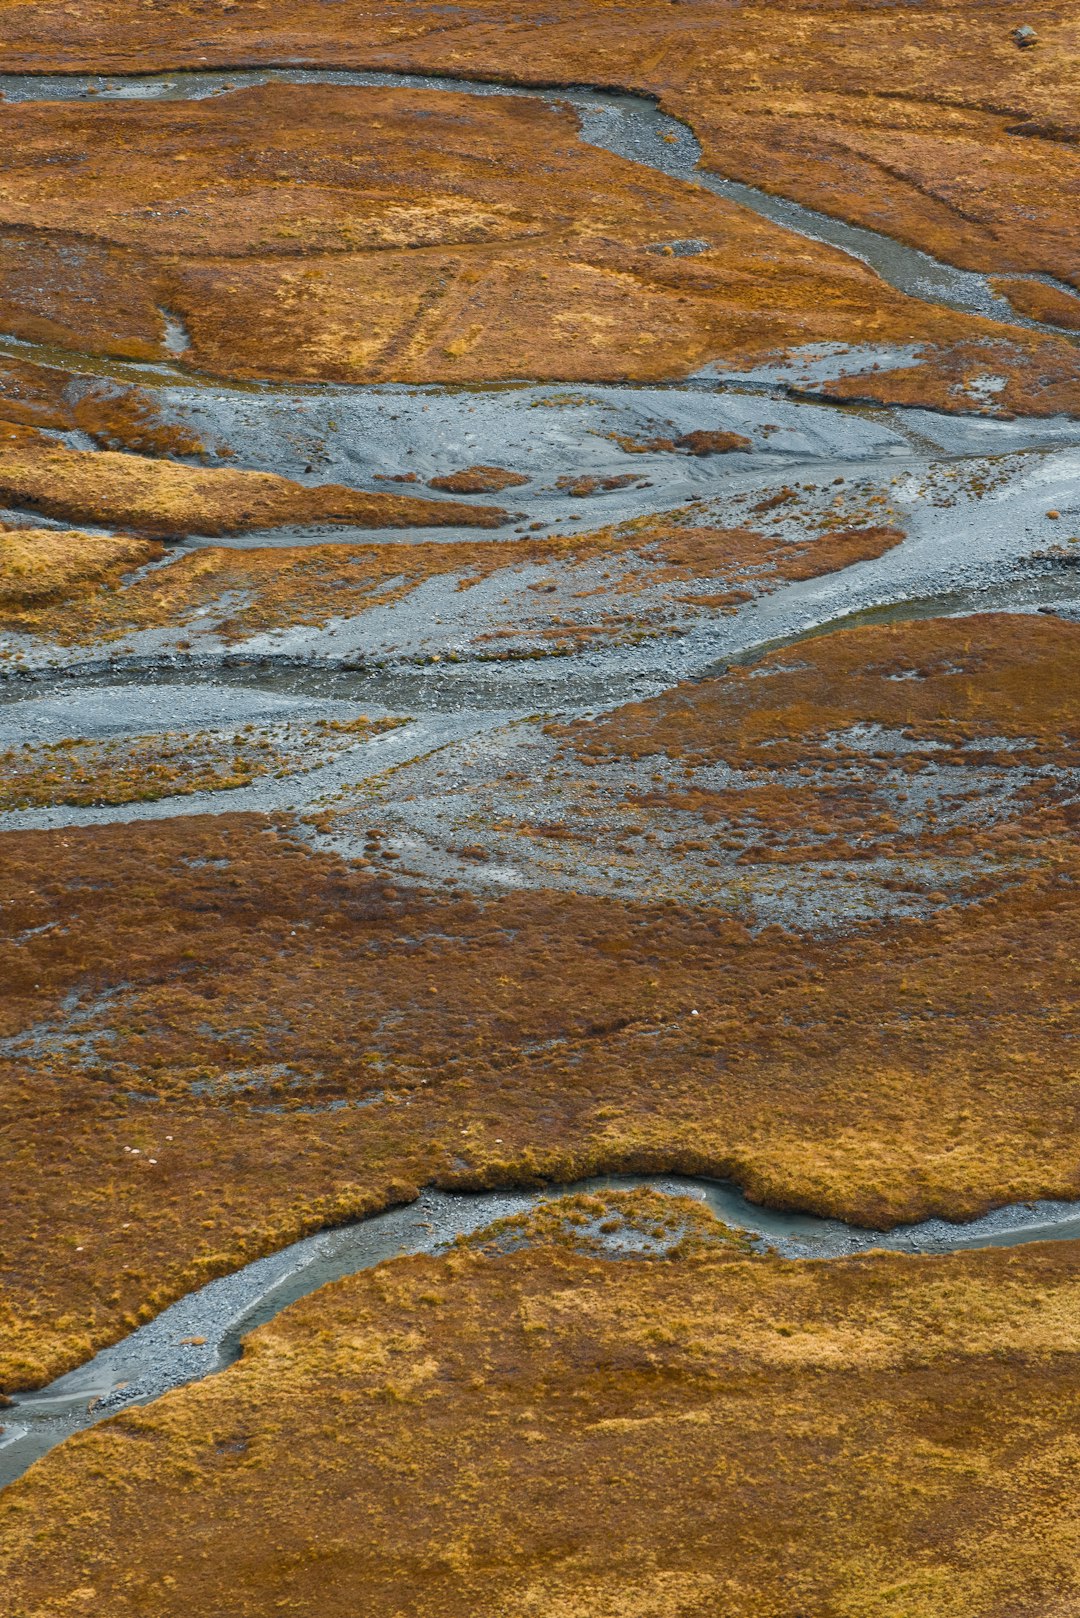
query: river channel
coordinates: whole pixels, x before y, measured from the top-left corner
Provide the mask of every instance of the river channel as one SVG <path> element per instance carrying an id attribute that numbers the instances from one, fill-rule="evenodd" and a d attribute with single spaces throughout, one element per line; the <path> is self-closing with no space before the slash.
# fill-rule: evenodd
<path id="1" fill-rule="evenodd" d="M 771 1209 L 751 1203 L 727 1182 L 670 1174 L 596 1177 L 569 1185 L 476 1192 L 425 1189 L 416 1202 L 393 1208 L 356 1223 L 308 1237 L 188 1294 L 146 1325 L 40 1391 L 18 1397 L 0 1436 L 0 1488 L 15 1480 L 35 1460 L 69 1436 L 133 1405 L 223 1370 L 241 1356 L 244 1336 L 298 1299 L 331 1282 L 398 1257 L 446 1252 L 456 1240 L 561 1196 L 646 1189 L 701 1201 L 721 1222 L 750 1236 L 760 1252 L 772 1251 L 788 1259 L 827 1261 L 877 1249 L 918 1255 L 1080 1237 L 1080 1211 L 1075 1204 L 1047 1201 L 1017 1204 L 960 1225 L 936 1219 L 883 1232 L 861 1229 L 837 1220 Z M 618 1232 L 604 1241 L 612 1260 L 642 1257 L 642 1240 Z"/>
<path id="2" fill-rule="evenodd" d="M 794 475 L 907 479 L 911 530 L 902 547 L 841 577 L 787 588 L 763 606 L 691 630 L 674 645 L 617 650 L 561 660 L 557 669 L 385 669 L 386 649 L 368 626 L 368 672 L 347 671 L 360 649 L 311 630 L 246 646 L 235 670 L 216 654 L 179 666 L 138 641 L 125 662 L 89 660 L 79 649 L 41 661 L 35 686 L 11 680 L 0 719 L 0 738 L 12 745 L 83 712 L 80 734 L 138 733 L 157 698 L 174 710 L 180 687 L 193 723 L 211 723 L 231 702 L 238 725 L 266 706 L 324 705 L 364 698 L 415 722 L 379 743 L 382 766 L 549 706 L 566 715 L 616 704 L 863 615 L 1075 608 L 1080 591 L 1071 573 L 1025 575 L 1016 566 L 1040 539 L 1047 506 L 1075 512 L 1080 465 L 1080 429 L 1075 421 L 1016 422 L 821 405 L 787 394 L 837 370 L 831 350 L 735 377 L 710 374 L 662 387 L 533 385 L 471 390 L 230 383 L 185 366 L 183 329 L 171 330 L 171 358 L 153 366 L 72 354 L 9 338 L 0 351 L 66 370 L 76 379 L 133 382 L 152 391 L 166 416 L 229 446 L 236 463 L 302 480 L 317 455 L 317 477 L 365 488 L 395 455 L 423 477 L 493 453 L 520 457 L 538 487 L 520 497 L 520 521 L 560 534 L 597 525 L 594 510 L 572 514 L 542 484 L 558 470 L 610 471 L 612 430 L 641 433 L 655 423 L 754 432 L 769 423 L 768 445 L 720 462 L 642 455 L 638 486 L 613 492 L 602 520 L 620 521 L 695 498 L 744 494 Z M 223 1369 L 240 1355 L 244 1335 L 296 1299 L 335 1279 L 403 1255 L 444 1252 L 456 1239 L 559 1194 L 642 1187 L 698 1198 L 721 1219 L 787 1259 L 821 1261 L 878 1248 L 928 1254 L 1080 1236 L 1080 1211 L 1068 1203 L 1021 1203 L 962 1226 L 935 1221 L 882 1233 L 750 1205 L 732 1185 L 654 1174 L 527 1190 L 468 1193 L 426 1189 L 415 1203 L 309 1238 L 200 1288 L 127 1338 L 5 1412 L 0 1444 L 0 1486 L 10 1482 L 57 1442 L 121 1409 Z M 284 68 L 145 76 L 0 76 L 5 100 L 201 100 L 271 81 L 543 97 L 575 108 L 583 141 L 725 197 L 797 233 L 842 249 L 909 296 L 1011 324 L 1049 330 L 1017 315 L 980 274 L 957 269 L 887 238 L 703 170 L 695 136 L 645 98 L 578 87 L 537 90 L 419 75 Z M 991 463 L 1002 472 L 1000 491 L 980 505 L 927 506 L 918 483 L 933 466 Z M 221 809 L 223 793 L 124 809 L 28 811 L 3 817 L 4 827 L 71 824 Z M 404 536 L 334 529 L 245 535 L 239 544 L 401 541 Z M 296 808 L 297 793 L 286 784 L 229 795 L 229 808 Z M 443 656 L 443 642 L 424 631 L 411 647 L 413 661 Z M 350 782 L 346 769 L 309 783 L 300 798 Z M 882 362 L 880 350 L 841 357 L 854 370 Z M 453 532 L 418 530 L 411 540 L 454 539 Z M 383 639 L 400 644 L 404 607 Z M 613 1242 L 612 1258 L 633 1258 L 633 1249 Z M 537 412 L 536 403 L 554 398 L 561 408 Z M 908 364 L 911 356 L 894 350 L 887 363 Z M 194 533 L 178 549 L 210 543 Z"/>

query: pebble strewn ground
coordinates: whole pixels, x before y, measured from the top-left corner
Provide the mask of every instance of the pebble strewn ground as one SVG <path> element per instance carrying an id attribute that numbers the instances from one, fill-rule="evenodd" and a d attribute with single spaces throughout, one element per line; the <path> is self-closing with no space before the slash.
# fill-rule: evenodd
<path id="1" fill-rule="evenodd" d="M 12 13 L 6 41 L 0 170 L 0 1098 L 9 1216 L 1 1261 L 0 1577 L 14 1612 L 353 1612 L 499 1612 L 587 1618 L 902 1612 L 906 1618 L 1040 1618 L 1075 1585 L 1068 1440 L 1075 1379 L 1077 769 L 1080 744 L 1080 373 L 1074 242 L 1075 60 L 1068 22 L 1006 1 L 883 13 L 848 6 L 590 5 L 519 17 L 510 0 L 465 0 L 448 29 L 441 8 L 290 0 L 273 14 L 242 3 L 65 14 Z"/>

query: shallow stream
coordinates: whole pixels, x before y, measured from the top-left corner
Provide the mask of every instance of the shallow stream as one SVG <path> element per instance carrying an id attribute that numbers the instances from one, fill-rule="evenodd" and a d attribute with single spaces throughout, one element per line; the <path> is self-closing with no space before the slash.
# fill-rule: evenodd
<path id="1" fill-rule="evenodd" d="M 242 464 L 324 482 L 328 476 L 362 487 L 398 453 L 423 477 L 519 444 L 537 481 L 562 470 L 603 471 L 611 457 L 611 428 L 644 434 L 659 418 L 679 427 L 767 428 L 775 435 L 754 454 L 709 461 L 645 455 L 621 466 L 641 474 L 635 487 L 566 517 L 542 488 L 519 497 L 539 526 L 562 522 L 564 531 L 657 510 L 722 486 L 772 479 L 794 466 L 884 474 L 918 470 L 930 459 L 1016 458 L 1015 484 L 982 506 L 986 526 L 975 535 L 969 513 L 929 508 L 914 494 L 926 526 L 885 559 L 859 570 L 855 586 L 820 580 L 782 592 L 754 624 L 727 619 L 656 654 L 638 651 L 569 660 L 553 677 L 538 668 L 354 674 L 319 667 L 319 637 L 274 648 L 288 666 L 273 667 L 268 648 L 238 654 L 233 686 L 293 699 L 373 701 L 428 715 L 414 738 L 397 732 L 380 743 L 383 752 L 438 741 L 438 714 L 455 730 L 495 725 L 528 703 L 576 708 L 613 703 L 798 638 L 851 615 L 969 611 L 986 604 L 1034 607 L 1078 591 L 1071 581 L 1010 580 L 1016 533 L 1077 488 L 1077 423 L 1013 423 L 812 405 L 783 398 L 788 384 L 807 387 L 842 364 L 868 370 L 882 351 L 807 353 L 798 362 L 735 378 L 708 377 L 653 390 L 633 387 L 444 389 L 293 387 L 225 383 L 185 367 L 183 326 L 169 317 L 162 364 L 136 365 L 5 340 L 0 349 L 92 380 L 104 377 L 155 388 L 168 414 L 240 447 Z M 122 1408 L 221 1370 L 239 1355 L 244 1334 L 326 1282 L 401 1255 L 442 1252 L 458 1237 L 566 1192 L 642 1187 L 698 1198 L 725 1222 L 789 1258 L 823 1260 L 877 1248 L 922 1253 L 1080 1236 L 1078 1204 L 1019 1204 L 963 1226 L 935 1220 L 884 1234 L 756 1206 L 720 1182 L 656 1175 L 587 1181 L 573 1186 L 477 1193 L 425 1190 L 417 1203 L 303 1240 L 192 1293 L 117 1345 L 1 1414 L 0 1486 L 57 1443 Z M 583 89 L 536 90 L 416 75 L 284 69 L 139 77 L 0 75 L 0 95 L 7 99 L 201 99 L 270 80 L 542 97 L 574 106 L 584 141 L 719 194 L 809 238 L 830 243 L 864 262 L 893 287 L 927 301 L 1029 327 L 979 274 L 957 269 L 888 238 L 704 171 L 693 133 L 644 98 Z M 89 732 L 110 733 L 115 710 L 130 728 L 134 694 L 108 668 L 83 665 L 57 691 L 5 710 L 1 726 L 10 744 L 40 729 L 50 703 L 68 724 L 75 677 Z M 212 671 L 155 669 L 147 646 L 141 711 L 174 704 L 173 684 L 213 678 Z M 188 692 L 192 715 L 229 706 L 224 695 Z M 337 530 L 279 536 L 291 542 L 374 538 Z M 139 806 L 139 815 L 223 807 L 187 801 Z M 59 811 L 63 823 L 120 817 L 114 811 Z M 613 1257 L 633 1258 L 635 1248 L 613 1241 Z M 680 241 L 672 251 L 694 253 L 702 244 Z M 346 430 L 331 433 L 329 416 L 342 417 Z M 542 397 L 557 397 L 557 408 L 535 409 Z M 258 807 L 236 793 L 228 807 Z M 24 823 L 58 823 L 39 811 Z M 418 539 L 455 537 L 432 529 Z"/>
<path id="2" fill-rule="evenodd" d="M 423 1191 L 417 1201 L 340 1228 L 312 1235 L 191 1293 L 126 1338 L 38 1392 L 18 1398 L 12 1410 L 1 1412 L 5 1429 L 0 1436 L 0 1488 L 19 1477 L 31 1463 L 73 1433 L 94 1425 L 127 1406 L 152 1400 L 171 1389 L 221 1371 L 241 1356 L 245 1335 L 300 1298 L 333 1281 L 398 1257 L 446 1252 L 458 1237 L 476 1234 L 494 1222 L 562 1196 L 617 1190 L 646 1189 L 702 1201 L 724 1224 L 751 1235 L 760 1250 L 799 1260 L 830 1260 L 877 1249 L 917 1254 L 941 1254 L 968 1249 L 1080 1237 L 1080 1207 L 1073 1203 L 1045 1201 L 1012 1205 L 962 1225 L 936 1219 L 882 1233 L 811 1215 L 778 1211 L 751 1203 L 730 1183 L 674 1174 L 596 1177 L 567 1185 L 479 1192 Z M 633 1259 L 650 1250 L 639 1235 L 618 1233 L 604 1239 L 612 1259 Z"/>

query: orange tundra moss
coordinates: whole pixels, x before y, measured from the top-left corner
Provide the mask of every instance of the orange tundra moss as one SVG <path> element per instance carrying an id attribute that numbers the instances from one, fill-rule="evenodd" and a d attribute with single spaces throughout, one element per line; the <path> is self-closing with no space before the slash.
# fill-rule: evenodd
<path id="1" fill-rule="evenodd" d="M 948 413 L 992 415 L 999 413 L 994 399 L 1008 398 L 1009 410 L 1016 414 L 1034 406 L 1036 413 L 1045 413 L 1036 400 L 1059 399 L 1063 412 L 1074 413 L 1075 407 L 1071 402 L 1079 366 L 1075 344 L 1064 342 L 1041 356 L 1038 382 L 1022 395 L 1008 380 L 1018 365 L 1022 373 L 1030 374 L 1022 341 L 1019 347 L 1014 331 L 1006 335 L 977 343 L 963 341 L 933 354 L 934 406 Z M 792 395 L 830 400 L 918 406 L 928 401 L 927 356 L 923 356 L 913 365 L 818 380 L 808 386 L 792 385 Z M 1000 382 L 1006 383 L 1002 391 L 994 392 Z"/>
<path id="2" fill-rule="evenodd" d="M 544 1241 L 591 1256 L 612 1256 L 613 1250 L 619 1256 L 683 1258 L 709 1251 L 733 1256 L 759 1251 L 754 1238 L 719 1221 L 708 1206 L 692 1196 L 670 1194 L 645 1187 L 620 1190 L 604 1188 L 595 1191 L 571 1193 L 543 1201 L 524 1212 L 502 1217 L 454 1244 L 483 1251 L 503 1253 Z"/>
<path id="3" fill-rule="evenodd" d="M 189 429 L 161 418 L 155 397 L 141 388 L 112 380 L 93 381 L 93 361 L 87 361 L 87 370 L 81 376 L 57 363 L 45 365 L 0 355 L 0 416 L 6 424 L 86 433 L 104 449 L 125 449 L 144 454 L 199 458 L 206 454 L 206 446 Z"/>
<path id="4" fill-rule="evenodd" d="M 8 1213 L 0 1262 L 0 1386 L 34 1385 L 78 1361 L 193 1286 L 317 1227 L 373 1211 L 423 1183 L 496 1184 L 540 1174 L 567 1179 L 599 1169 L 676 1167 L 735 1178 L 755 1196 L 873 1224 L 937 1214 L 964 1218 L 1000 1201 L 1080 1194 L 1076 933 L 1080 887 L 1075 843 L 1049 839 L 1006 891 L 920 922 L 884 922 L 821 942 L 769 928 L 755 938 L 721 910 L 527 890 L 488 901 L 426 893 L 404 880 L 312 853 L 257 816 L 219 816 L 0 836 L 7 942 L 0 948 L 3 1130 Z"/>
<path id="5" fill-rule="evenodd" d="M 25 627 L 77 600 L 83 603 L 105 589 L 115 589 L 126 574 L 164 556 L 164 548 L 156 542 L 125 536 L 106 536 L 42 529 L 0 529 L 0 621 L 9 627 Z"/>
<path id="6" fill-rule="evenodd" d="M 1048 753 L 1074 763 L 1080 741 L 1080 626 L 1068 621 L 1007 614 L 985 614 L 951 619 L 924 619 L 823 634 L 774 651 L 755 666 L 730 668 L 723 677 L 676 687 L 649 701 L 625 705 L 592 723 L 568 725 L 562 733 L 592 754 L 641 758 L 659 752 L 706 762 L 800 764 L 832 749 L 834 738 L 856 726 L 898 727 L 908 741 L 953 746 L 978 742 L 996 754 L 995 737 L 1027 740 L 1035 758 Z"/>
<path id="7" fill-rule="evenodd" d="M 468 467 L 444 476 L 433 477 L 429 481 L 429 486 L 446 492 L 472 494 L 500 492 L 507 488 L 524 486 L 531 480 L 527 477 L 500 467 L 479 465 Z"/>
<path id="8" fill-rule="evenodd" d="M 719 567 L 734 567 L 748 583 L 752 579 L 792 582 L 821 576 L 887 553 L 904 539 L 903 531 L 889 525 L 827 530 L 807 541 L 778 540 L 749 529 L 719 529 L 703 525 L 665 525 L 662 520 L 650 524 L 656 539 L 653 554 L 681 577 L 707 576 Z M 643 529 L 642 541 L 650 539 L 650 527 Z"/>
<path id="9" fill-rule="evenodd" d="M 126 453 L 78 451 L 58 445 L 29 428 L 0 424 L 0 500 L 56 518 L 128 526 L 154 535 L 221 534 L 302 523 L 339 522 L 365 527 L 468 526 L 491 528 L 506 520 L 506 513 L 497 508 L 393 494 L 357 492 L 335 484 L 307 487 L 273 474 L 224 468 L 203 468 Z"/>
<path id="10" fill-rule="evenodd" d="M 98 387 L 83 394 L 71 404 L 70 416 L 74 426 L 95 439 L 103 449 L 131 451 L 146 455 L 200 458 L 207 454 L 205 444 L 187 428 L 161 420 L 154 396 L 137 388 Z M 8 415 L 6 398 L 0 408 Z"/>
<path id="11" fill-rule="evenodd" d="M 603 558 L 618 568 L 604 583 L 602 631 L 615 634 L 640 613 L 640 587 L 658 585 L 676 607 L 729 608 L 785 580 L 812 578 L 882 554 L 904 538 L 900 530 L 886 526 L 828 531 L 804 541 L 783 542 L 748 529 L 720 529 L 668 514 L 582 535 L 476 542 L 233 548 L 204 547 L 178 555 L 168 566 L 105 594 L 36 598 L 0 595 L 0 624 L 64 644 L 107 641 L 146 627 L 183 629 L 197 612 L 199 627 L 233 642 L 267 630 L 353 617 L 403 598 L 427 580 L 441 578 L 465 588 L 503 572 L 511 588 L 515 570 L 539 565 L 559 569 L 564 583 L 574 584 L 574 573 Z M 559 645 L 594 629 L 556 616 L 548 633 Z M 508 605 L 507 634 L 522 626 Z M 205 613 L 220 603 L 220 617 Z"/>
<path id="12" fill-rule="evenodd" d="M 3 11 L 7 69 L 116 71 L 295 61 L 495 77 L 517 82 L 617 85 L 655 95 L 669 111 L 691 122 L 704 146 L 705 161 L 726 174 L 902 238 L 954 263 L 999 273 L 1044 271 L 1078 282 L 1075 221 L 1080 182 L 1080 34 L 1074 10 L 1042 0 L 925 0 L 916 7 L 867 6 L 860 0 L 776 0 L 733 6 L 725 0 L 678 6 L 662 0 L 553 0 L 540 15 L 520 0 L 460 0 L 449 28 L 445 12 L 397 0 L 282 0 L 269 12 L 253 0 L 224 4 L 189 3 L 132 12 L 127 0 L 108 0 L 76 15 L 10 2 Z M 1018 50 L 1012 34 L 1021 24 L 1035 28 L 1037 46 Z"/>
<path id="13" fill-rule="evenodd" d="M 172 796 L 245 787 L 269 773 L 279 777 L 316 769 L 371 738 L 407 721 L 391 719 L 371 720 L 362 716 L 352 720 L 320 720 L 264 726 L 248 725 L 235 732 L 170 732 L 99 740 L 71 737 L 52 743 L 29 743 L 0 752 L 0 810 L 61 804 L 92 805 L 153 801 Z"/>
<path id="14" fill-rule="evenodd" d="M 1056 287 L 1036 281 L 999 277 L 991 279 L 993 287 L 1007 298 L 1017 310 L 1028 317 L 1072 331 L 1080 332 L 1080 297 Z"/>
<path id="15" fill-rule="evenodd" d="M 808 1613 L 948 1618 L 1041 1618 L 1066 1610 L 1076 1581 L 1080 1283 L 1075 1242 L 925 1259 L 881 1254 L 814 1265 L 720 1255 L 613 1263 L 544 1245 L 502 1257 L 462 1250 L 441 1258 L 400 1259 L 318 1290 L 248 1337 L 240 1363 L 66 1441 L 0 1498 L 0 1571 L 11 1618 L 86 1610 L 183 1618 L 194 1609 L 229 1618 L 260 1618 L 277 1609 L 355 1618 L 359 1590 L 370 1618 L 471 1618 L 480 1613 L 516 1618 L 704 1618 Z"/>
<path id="16" fill-rule="evenodd" d="M 737 852 L 739 865 L 889 859 L 885 889 L 901 886 L 906 861 L 916 890 L 933 879 L 927 859 L 968 861 L 966 883 L 1014 877 L 1048 839 L 1070 846 L 1075 835 L 1075 778 L 1080 766 L 1080 626 L 1058 620 L 998 614 L 948 620 L 924 620 L 831 633 L 774 651 L 761 661 L 620 709 L 592 723 L 548 727 L 563 745 L 555 760 L 562 781 L 585 780 L 598 764 L 664 763 L 644 787 L 639 773 L 627 784 L 622 809 L 689 841 L 675 842 L 671 854 Z M 731 785 L 719 784 L 709 772 L 719 763 L 740 772 Z M 620 814 L 610 790 L 604 808 L 617 835 Z M 586 835 L 595 839 L 601 829 L 593 818 Z"/>
<path id="17" fill-rule="evenodd" d="M 164 308 L 181 317 L 191 337 L 184 362 L 222 375 L 358 381 L 489 382 L 500 379 L 651 379 L 683 374 L 715 359 L 737 365 L 807 343 L 912 343 L 925 348 L 923 403 L 949 405 L 952 347 L 992 345 L 1003 327 L 897 294 L 857 261 L 692 186 L 648 171 L 580 141 L 571 112 L 540 103 L 403 90 L 271 84 L 197 102 L 32 103 L 0 105 L 0 163 L 0 323 L 15 335 L 100 353 L 166 359 Z M 1080 411 L 1080 384 L 1073 350 L 1063 339 L 1016 330 L 1008 354 L 993 355 L 1008 380 L 993 408 Z M 658 255 L 656 243 L 689 236 L 707 240 L 709 249 L 690 258 Z"/>

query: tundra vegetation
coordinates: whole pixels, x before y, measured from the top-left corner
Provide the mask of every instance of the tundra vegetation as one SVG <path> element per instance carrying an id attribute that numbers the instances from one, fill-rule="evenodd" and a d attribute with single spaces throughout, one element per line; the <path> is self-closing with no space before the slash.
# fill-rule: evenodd
<path id="1" fill-rule="evenodd" d="M 452 9 L 405 0 L 119 0 L 52 8 L 0 0 L 0 982 L 0 1124 L 5 1212 L 0 1254 L 0 1453 L 20 1435 L 20 1401 L 215 1276 L 436 1187 L 461 1191 L 673 1170 L 735 1181 L 752 1200 L 880 1231 L 933 1217 L 959 1222 L 1017 1202 L 1079 1198 L 1080 616 L 1076 503 L 1080 30 L 1068 7 L 1006 0 L 778 0 L 734 6 L 726 0 L 463 0 Z M 67 1438 L 0 1494 L 0 1587 L 12 1618 L 205 1612 L 589 1618 L 1044 1618 L 1076 1608 L 1077 1242 L 795 1261 L 765 1250 L 688 1198 L 609 1190 L 558 1199 L 423 1256 L 394 1259 L 321 1288 L 253 1331 L 229 1368 Z M 909 267 L 890 281 L 771 197 L 886 236 Z M 646 156 L 694 135 L 706 170 L 761 191 L 719 194 Z M 642 137 L 620 154 L 591 138 L 620 117 Z M 527 431 L 490 429 L 492 403 L 536 412 Z M 557 87 L 601 86 L 593 123 Z M 348 70 L 431 76 L 426 83 L 347 81 Z"/>

